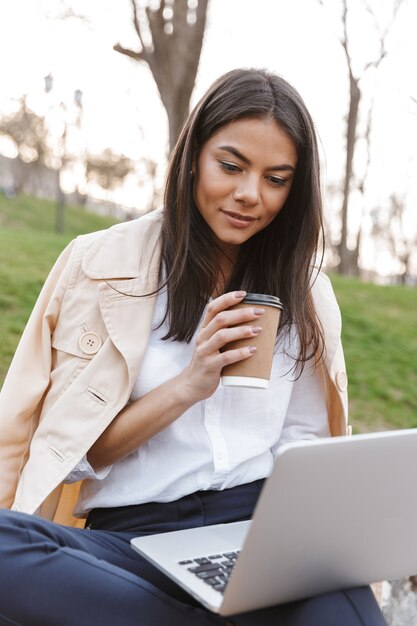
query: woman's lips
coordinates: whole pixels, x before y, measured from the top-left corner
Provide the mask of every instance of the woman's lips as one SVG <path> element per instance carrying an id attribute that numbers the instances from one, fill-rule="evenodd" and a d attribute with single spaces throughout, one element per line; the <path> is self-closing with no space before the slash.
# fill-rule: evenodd
<path id="1" fill-rule="evenodd" d="M 223 210 L 222 212 L 224 215 L 227 222 L 232 226 L 236 228 L 244 228 L 248 226 L 257 219 L 255 217 L 249 216 L 244 215 L 237 213 L 226 211 Z"/>

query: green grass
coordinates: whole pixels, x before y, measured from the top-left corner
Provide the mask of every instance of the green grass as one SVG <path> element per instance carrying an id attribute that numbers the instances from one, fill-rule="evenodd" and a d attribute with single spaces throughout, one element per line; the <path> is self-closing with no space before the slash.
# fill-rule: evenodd
<path id="1" fill-rule="evenodd" d="M 339 276 L 331 276 L 343 317 L 343 339 L 349 379 L 350 420 L 356 432 L 398 428 L 417 427 L 417 289 L 402 287 L 382 287 Z M 47 274 L 59 253 L 70 240 L 78 234 L 108 227 L 114 220 L 91 214 L 80 208 L 72 207 L 67 209 L 65 235 L 54 234 L 54 203 L 26 197 L 10 200 L 0 196 L 0 337 L 0 385 L 4 377 L 27 318 Z"/>
<path id="2" fill-rule="evenodd" d="M 8 230 L 44 232 L 54 234 L 55 226 L 55 203 L 47 200 L 23 196 L 13 199 L 8 199 L 0 195 L 0 228 Z M 65 219 L 65 232 L 62 236 L 67 242 L 79 234 L 90 232 L 105 228 L 115 223 L 114 219 L 91 213 L 80 207 L 69 206 L 66 210 Z"/>
<path id="3" fill-rule="evenodd" d="M 66 211 L 65 230 L 64 234 L 54 233 L 55 215 L 55 206 L 52 202 L 23 196 L 15 199 L 7 199 L 0 194 L 0 377 L 1 385 L 21 334 L 40 289 L 49 271 L 59 254 L 69 241 L 79 234 L 100 230 L 114 224 L 115 220 L 90 213 L 79 207 L 68 207 Z"/>
<path id="4" fill-rule="evenodd" d="M 355 431 L 417 427 L 417 289 L 408 287 L 394 286 L 380 286 L 362 283 L 355 279 L 338 276 L 331 276 L 333 284 L 342 311 L 343 321 L 343 342 L 349 378 L 349 392 L 351 421 Z"/>

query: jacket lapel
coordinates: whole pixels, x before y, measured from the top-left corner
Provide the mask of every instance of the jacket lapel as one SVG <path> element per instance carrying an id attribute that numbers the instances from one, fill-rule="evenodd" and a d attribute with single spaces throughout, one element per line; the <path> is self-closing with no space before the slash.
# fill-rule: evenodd
<path id="1" fill-rule="evenodd" d="M 98 288 L 100 310 L 111 341 L 116 349 L 123 357 L 128 369 L 130 390 L 135 381 L 145 352 L 149 337 L 158 287 L 161 252 L 160 236 L 162 221 L 162 211 L 158 210 L 146 215 L 140 219 L 118 225 L 106 231 L 89 250 L 83 262 L 83 270 L 90 279 L 99 281 Z"/>
<path id="2" fill-rule="evenodd" d="M 329 279 L 324 274 L 320 274 L 315 281 L 312 288 L 312 293 L 316 314 L 322 325 L 325 336 L 325 352 L 324 356 L 327 368 L 330 372 L 340 341 L 341 327 L 341 315 Z"/>
<path id="3" fill-rule="evenodd" d="M 144 355 L 150 334 L 156 297 L 154 293 L 158 286 L 158 272 L 153 272 L 148 275 L 129 280 L 120 280 L 104 282 L 99 285 L 99 302 L 101 313 L 111 341 L 124 358 L 128 369 L 130 389 L 135 381 Z"/>

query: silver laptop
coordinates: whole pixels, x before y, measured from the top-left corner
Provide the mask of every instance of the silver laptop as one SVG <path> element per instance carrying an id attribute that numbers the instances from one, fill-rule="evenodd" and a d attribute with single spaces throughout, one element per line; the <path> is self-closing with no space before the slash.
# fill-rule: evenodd
<path id="1" fill-rule="evenodd" d="M 304 598 L 325 592 L 417 574 L 417 429 L 411 429 L 285 444 L 278 454 L 272 474 L 265 483 L 252 520 L 165 533 L 132 539 L 133 548 L 186 590 L 210 610 L 225 616 Z"/>

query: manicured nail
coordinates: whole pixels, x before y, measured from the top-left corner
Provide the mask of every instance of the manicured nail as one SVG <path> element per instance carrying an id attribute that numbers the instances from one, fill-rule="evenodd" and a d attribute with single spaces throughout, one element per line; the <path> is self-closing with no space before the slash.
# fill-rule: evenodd
<path id="1" fill-rule="evenodd" d="M 265 311 L 265 309 L 261 308 L 255 308 L 254 310 L 254 314 L 259 315 L 263 314 Z"/>
<path id="2" fill-rule="evenodd" d="M 262 327 L 252 327 L 252 332 L 254 335 L 258 335 L 262 330 Z"/>
<path id="3" fill-rule="evenodd" d="M 256 352 L 257 348 L 254 346 L 252 346 L 248 348 L 249 353 L 252 354 Z"/>
<path id="4" fill-rule="evenodd" d="M 245 291 L 237 291 L 234 293 L 234 297 L 237 299 L 240 299 L 246 296 L 247 292 Z"/>

